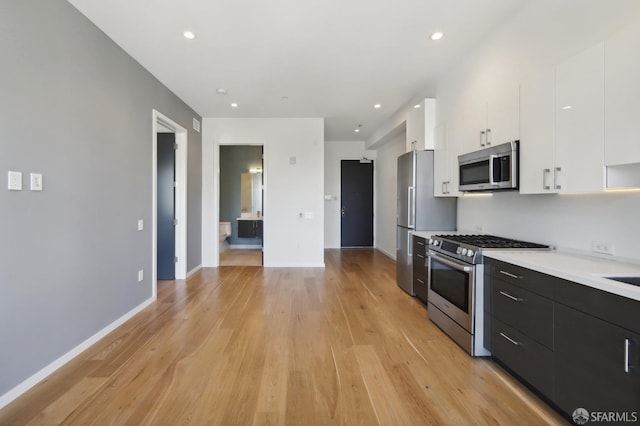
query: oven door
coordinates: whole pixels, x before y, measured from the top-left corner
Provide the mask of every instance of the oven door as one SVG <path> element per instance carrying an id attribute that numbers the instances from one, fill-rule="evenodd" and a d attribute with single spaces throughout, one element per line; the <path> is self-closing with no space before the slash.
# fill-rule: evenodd
<path id="1" fill-rule="evenodd" d="M 429 250 L 428 257 L 428 280 L 429 292 L 428 301 L 435 306 L 469 332 L 473 334 L 473 300 L 475 267 Z"/>

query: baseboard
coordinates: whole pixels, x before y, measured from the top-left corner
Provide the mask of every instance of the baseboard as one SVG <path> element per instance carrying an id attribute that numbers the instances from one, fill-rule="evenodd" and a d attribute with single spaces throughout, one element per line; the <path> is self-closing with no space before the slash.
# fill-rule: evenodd
<path id="1" fill-rule="evenodd" d="M 323 261 L 322 263 L 304 264 L 293 265 L 291 264 L 265 264 L 264 267 L 273 268 L 325 268 L 325 264 Z"/>
<path id="2" fill-rule="evenodd" d="M 395 252 L 392 254 L 380 248 L 377 248 L 375 249 L 391 259 L 395 261 L 396 261 L 396 254 Z"/>
<path id="3" fill-rule="evenodd" d="M 240 244 L 238 245 L 229 245 L 230 249 L 240 249 L 255 250 L 262 249 L 262 246 L 258 245 L 244 245 Z"/>
<path id="4" fill-rule="evenodd" d="M 202 265 L 198 265 L 198 266 L 189 271 L 186 276 L 186 279 L 188 279 L 193 275 L 199 271 L 203 267 Z"/>
<path id="5" fill-rule="evenodd" d="M 84 351 L 103 338 L 108 334 L 140 312 L 155 301 L 154 297 L 148 299 L 92 336 L 33 375 L 9 391 L 0 396 L 0 409 L 12 402 L 48 376 L 63 366 Z"/>

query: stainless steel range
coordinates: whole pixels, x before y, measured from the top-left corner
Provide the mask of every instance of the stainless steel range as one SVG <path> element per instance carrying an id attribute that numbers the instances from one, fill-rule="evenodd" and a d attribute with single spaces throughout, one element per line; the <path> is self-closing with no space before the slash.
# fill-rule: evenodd
<path id="1" fill-rule="evenodd" d="M 435 235 L 430 238 L 428 256 L 428 306 L 429 318 L 472 356 L 487 356 L 491 353 L 484 347 L 484 302 L 483 279 L 483 250 L 487 249 L 514 250 L 512 249 L 548 250 L 550 246 L 488 235 Z"/>

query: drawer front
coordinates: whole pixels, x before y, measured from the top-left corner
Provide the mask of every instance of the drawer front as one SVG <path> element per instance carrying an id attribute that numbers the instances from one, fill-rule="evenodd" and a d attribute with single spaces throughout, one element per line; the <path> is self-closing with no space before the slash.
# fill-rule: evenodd
<path id="1" fill-rule="evenodd" d="M 423 276 L 415 276 L 414 274 L 413 281 L 414 292 L 417 298 L 426 304 L 428 301 L 428 290 L 426 278 Z"/>
<path id="2" fill-rule="evenodd" d="M 554 290 L 556 283 L 564 281 L 558 278 L 535 271 L 515 265 L 491 259 L 487 259 L 487 264 L 490 269 L 490 275 L 492 278 L 499 279 L 550 299 L 554 299 Z"/>
<path id="3" fill-rule="evenodd" d="M 425 239 L 414 235 L 413 238 L 413 251 L 414 255 L 419 253 L 422 257 L 426 256 L 427 248 L 427 243 Z"/>
<path id="4" fill-rule="evenodd" d="M 499 320 L 524 334 L 530 338 L 552 350 L 553 348 L 553 329 L 554 307 L 553 301 L 498 279 L 493 279 L 492 284 L 493 291 L 492 298 L 493 315 Z"/>
<path id="5" fill-rule="evenodd" d="M 493 356 L 499 360 L 544 395 L 551 399 L 553 398 L 553 352 L 532 340 L 523 334 L 494 318 L 492 338 L 493 342 Z"/>

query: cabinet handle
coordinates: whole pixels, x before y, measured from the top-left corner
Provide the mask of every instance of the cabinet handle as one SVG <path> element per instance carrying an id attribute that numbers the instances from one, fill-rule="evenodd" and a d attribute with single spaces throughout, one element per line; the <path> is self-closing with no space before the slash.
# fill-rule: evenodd
<path id="1" fill-rule="evenodd" d="M 624 351 L 624 370 L 626 373 L 630 373 L 629 357 L 630 341 L 627 337 L 625 340 Z"/>
<path id="2" fill-rule="evenodd" d="M 562 185 L 558 184 L 558 174 L 562 171 L 561 167 L 556 167 L 554 170 L 554 181 L 555 189 L 560 190 Z"/>
<path id="3" fill-rule="evenodd" d="M 446 194 L 446 183 L 444 180 L 442 183 L 442 193 L 445 194 Z"/>
<path id="4" fill-rule="evenodd" d="M 425 243 L 418 240 L 416 240 L 416 244 L 422 246 L 426 245 L 425 244 Z"/>
<path id="5" fill-rule="evenodd" d="M 480 132 L 480 144 L 481 146 L 485 146 L 484 140 L 485 132 L 484 130 Z"/>
<path id="6" fill-rule="evenodd" d="M 501 332 L 500 335 L 501 336 L 505 339 L 509 341 L 511 343 L 517 346 L 520 346 L 520 342 L 518 342 L 514 340 L 505 334 Z"/>
<path id="7" fill-rule="evenodd" d="M 515 279 L 521 279 L 524 277 L 516 275 L 502 270 L 500 270 L 500 273 L 504 275 L 508 276 Z"/>
<path id="8" fill-rule="evenodd" d="M 416 253 L 416 256 L 422 259 L 426 258 L 422 255 Z"/>
<path id="9" fill-rule="evenodd" d="M 425 284 L 424 281 L 418 278 L 415 279 L 422 284 Z"/>
<path id="10" fill-rule="evenodd" d="M 499 293 L 504 296 L 516 302 L 521 302 L 524 300 L 521 298 L 519 298 L 507 293 L 503 291 L 500 291 Z"/>
<path id="11" fill-rule="evenodd" d="M 551 189 L 551 185 L 547 185 L 547 176 L 550 175 L 552 169 L 546 168 L 544 169 L 543 170 L 543 189 L 545 190 L 549 190 Z"/>
<path id="12" fill-rule="evenodd" d="M 446 192 L 444 193 L 448 194 L 450 193 L 449 188 L 449 186 L 450 182 L 448 181 L 443 182 L 445 183 L 445 188 Z"/>
<path id="13" fill-rule="evenodd" d="M 490 135 L 491 133 L 491 129 L 486 129 L 486 146 L 491 145 Z"/>

